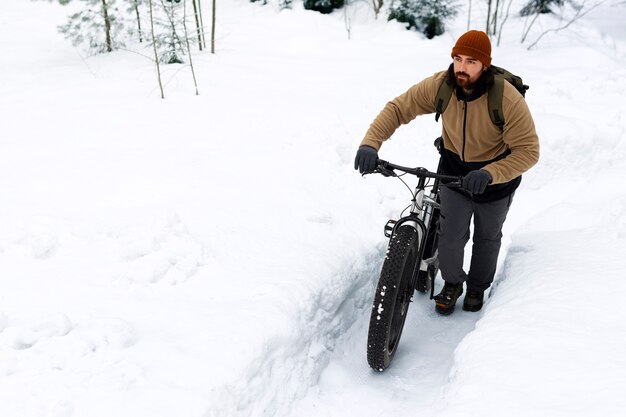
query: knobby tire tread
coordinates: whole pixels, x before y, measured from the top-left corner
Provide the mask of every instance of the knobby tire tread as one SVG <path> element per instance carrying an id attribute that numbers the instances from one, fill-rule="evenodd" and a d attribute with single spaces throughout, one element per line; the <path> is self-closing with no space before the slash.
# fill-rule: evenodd
<path id="1" fill-rule="evenodd" d="M 401 308 L 398 298 L 398 293 L 403 287 L 406 292 L 406 286 L 412 284 L 403 281 L 410 281 L 415 263 L 418 262 L 419 250 L 417 242 L 418 236 L 416 229 L 410 226 L 402 226 L 390 239 L 386 258 L 383 264 L 373 303 L 369 327 L 367 357 L 369 365 L 375 370 L 381 372 L 389 366 L 397 350 L 409 303 L 406 306 L 406 310 L 400 319 L 394 313 L 396 308 Z M 394 317 L 402 323 L 395 323 L 397 336 L 390 352 L 388 349 L 394 323 Z M 410 267 L 410 271 L 404 270 Z M 407 294 L 409 298 L 413 294 Z"/>

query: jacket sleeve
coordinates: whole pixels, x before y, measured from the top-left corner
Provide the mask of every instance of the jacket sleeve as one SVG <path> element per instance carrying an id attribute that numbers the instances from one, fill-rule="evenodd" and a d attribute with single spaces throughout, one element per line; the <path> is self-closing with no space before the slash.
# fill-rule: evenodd
<path id="1" fill-rule="evenodd" d="M 519 176 L 528 170 L 538 162 L 540 146 L 534 123 L 526 102 L 519 94 L 515 99 L 510 102 L 509 108 L 503 109 L 505 113 L 505 124 L 503 132 L 503 140 L 512 152 L 505 158 L 487 165 L 483 169 L 491 173 L 493 185 L 510 181 Z"/>
<path id="2" fill-rule="evenodd" d="M 360 145 L 366 145 L 379 150 L 383 142 L 390 138 L 397 128 L 415 119 L 418 115 L 434 113 L 435 109 L 434 101 L 439 87 L 445 76 L 445 71 L 434 75 L 409 88 L 406 92 L 387 103 L 383 109 L 374 120 L 371 124 Z"/>

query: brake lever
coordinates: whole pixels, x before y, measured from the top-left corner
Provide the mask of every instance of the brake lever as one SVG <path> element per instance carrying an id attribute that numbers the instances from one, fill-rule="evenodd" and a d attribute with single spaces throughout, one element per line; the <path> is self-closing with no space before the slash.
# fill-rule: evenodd
<path id="1" fill-rule="evenodd" d="M 375 170 L 363 172 L 362 175 L 363 176 L 371 174 L 380 174 L 386 177 L 395 177 L 398 175 L 391 169 L 389 169 L 380 165 L 373 169 Z"/>
<path id="2" fill-rule="evenodd" d="M 380 164 L 377 168 L 377 172 L 386 177 L 396 177 L 397 175 L 393 169 L 389 169 L 381 165 Z"/>

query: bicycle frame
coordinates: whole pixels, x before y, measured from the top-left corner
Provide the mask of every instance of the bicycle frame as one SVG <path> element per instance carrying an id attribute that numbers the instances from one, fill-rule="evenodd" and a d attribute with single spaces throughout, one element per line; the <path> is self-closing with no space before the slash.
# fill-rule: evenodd
<path id="1" fill-rule="evenodd" d="M 412 274 L 411 287 L 415 289 L 416 285 L 417 275 L 419 271 L 426 271 L 429 266 L 432 262 L 431 258 L 427 259 L 423 259 L 423 255 L 426 245 L 425 245 L 435 208 L 439 207 L 437 200 L 439 189 L 439 180 L 436 178 L 430 195 L 426 195 L 426 178 L 420 177 L 414 192 L 410 212 L 408 215 L 403 217 L 398 220 L 389 220 L 385 227 L 385 237 L 391 237 L 401 225 L 409 225 L 416 229 L 418 236 L 416 243 L 420 249 L 418 257 L 422 262 L 416 263 Z"/>
<path id="2" fill-rule="evenodd" d="M 418 237 L 416 244 L 419 249 L 418 258 L 420 262 L 416 264 L 412 273 L 411 285 L 413 289 L 417 288 L 417 278 L 420 271 L 427 273 L 428 269 L 437 261 L 437 252 L 430 254 L 429 258 L 424 259 L 424 253 L 428 246 L 427 241 L 431 233 L 430 229 L 436 226 L 436 218 L 434 223 L 435 210 L 439 208 L 438 198 L 441 180 L 452 181 L 452 184 L 460 185 L 460 178 L 440 174 L 441 164 L 440 159 L 436 173 L 430 172 L 423 168 L 407 168 L 384 161 L 379 161 L 378 172 L 388 176 L 397 176 L 393 170 L 395 169 L 418 176 L 418 182 L 413 193 L 411 208 L 409 214 L 397 220 L 389 220 L 385 226 L 385 236 L 389 238 L 395 234 L 401 225 L 410 225 L 417 231 Z M 430 194 L 426 196 L 426 183 L 428 177 L 434 179 Z M 434 285 L 431 285 L 431 300 L 434 295 L 433 291 Z"/>

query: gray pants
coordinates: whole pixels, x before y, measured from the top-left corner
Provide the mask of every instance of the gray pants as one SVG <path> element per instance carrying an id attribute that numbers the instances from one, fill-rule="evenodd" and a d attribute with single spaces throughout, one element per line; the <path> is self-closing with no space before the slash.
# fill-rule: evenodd
<path id="1" fill-rule="evenodd" d="M 443 279 L 450 283 L 460 283 L 467 281 L 468 289 L 483 291 L 490 287 L 494 279 L 499 251 L 501 246 L 502 227 L 514 195 L 490 203 L 475 203 L 469 198 L 443 186 L 440 193 L 441 207 L 441 216 L 439 226 L 439 241 L 438 245 L 440 268 Z M 474 216 L 474 225 L 472 254 L 469 274 L 465 273 L 463 269 L 464 249 L 469 239 L 470 231 L 470 222 Z"/>

